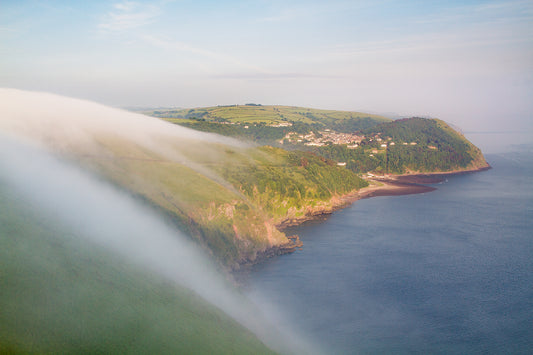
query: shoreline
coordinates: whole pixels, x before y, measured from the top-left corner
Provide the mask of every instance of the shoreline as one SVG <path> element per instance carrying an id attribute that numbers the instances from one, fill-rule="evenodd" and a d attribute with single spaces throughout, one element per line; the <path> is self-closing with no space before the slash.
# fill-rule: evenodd
<path id="1" fill-rule="evenodd" d="M 450 176 L 463 175 L 490 170 L 492 167 L 488 164 L 483 167 L 466 170 L 457 170 L 445 172 L 437 172 L 415 173 L 410 174 L 388 175 L 384 176 L 384 180 L 402 183 L 413 184 L 433 184 L 438 183 L 443 181 Z M 381 178 L 377 178 L 378 180 Z"/>
<path id="2" fill-rule="evenodd" d="M 304 216 L 288 218 L 275 225 L 278 230 L 282 231 L 288 228 L 297 226 L 308 221 L 316 220 L 329 215 L 339 210 L 350 206 L 355 202 L 362 199 L 381 196 L 397 196 L 430 192 L 436 190 L 436 188 L 417 183 L 407 182 L 401 182 L 390 179 L 366 179 L 370 184 L 369 186 L 356 190 L 344 195 L 332 197 L 327 206 L 309 208 Z"/>
<path id="3" fill-rule="evenodd" d="M 288 218 L 274 226 L 280 231 L 284 231 L 290 228 L 299 226 L 307 222 L 315 221 L 327 218 L 335 212 L 348 207 L 358 200 L 381 196 L 397 196 L 430 192 L 436 190 L 436 188 L 419 184 L 367 179 L 371 185 L 351 192 L 345 195 L 332 197 L 328 206 L 309 208 L 304 216 L 292 218 Z M 241 263 L 237 269 L 232 270 L 232 274 L 238 278 L 251 269 L 255 265 L 260 264 L 271 258 L 282 255 L 291 254 L 297 250 L 302 250 L 304 244 L 296 234 L 287 235 L 288 242 L 280 245 L 273 246 L 261 252 L 258 252 L 254 260 L 248 260 Z"/>
<path id="4" fill-rule="evenodd" d="M 427 184 L 435 184 L 443 181 L 449 176 L 460 175 L 479 172 L 491 169 L 490 165 L 486 167 L 474 169 L 449 172 L 444 172 L 413 174 L 393 175 L 380 177 L 366 178 L 370 185 L 341 196 L 335 196 L 331 198 L 327 205 L 315 207 L 308 207 L 305 215 L 297 217 L 289 217 L 276 224 L 275 227 L 280 231 L 284 231 L 289 228 L 299 226 L 307 222 L 325 219 L 336 211 L 349 207 L 358 200 L 375 197 L 384 196 L 399 196 L 431 192 L 437 190 L 437 187 L 427 186 Z M 233 270 L 233 273 L 245 270 L 254 265 L 259 264 L 273 257 L 286 254 L 290 254 L 298 249 L 302 249 L 303 243 L 297 235 L 287 235 L 288 242 L 284 244 L 271 247 L 257 254 L 255 260 L 242 263 L 237 270 Z"/>
<path id="5" fill-rule="evenodd" d="M 358 191 L 360 199 L 382 196 L 397 196 L 430 192 L 437 189 L 434 187 L 427 186 L 417 182 L 412 182 L 381 179 L 367 179 L 374 183 L 378 183 L 381 185 L 372 185 Z"/>

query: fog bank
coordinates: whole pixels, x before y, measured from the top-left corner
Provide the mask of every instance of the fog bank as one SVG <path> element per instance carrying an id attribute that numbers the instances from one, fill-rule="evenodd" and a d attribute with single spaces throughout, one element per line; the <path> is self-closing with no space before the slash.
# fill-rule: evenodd
<path id="1" fill-rule="evenodd" d="M 242 145 L 242 143 L 232 139 L 209 133 L 200 132 L 140 114 L 110 107 L 89 101 L 61 96 L 49 93 L 27 91 L 5 88 L 0 88 L 0 111 L 2 115 L 0 119 L 0 130 L 27 137 L 38 141 L 43 144 L 52 143 L 60 145 L 72 145 L 84 143 L 94 143 L 96 137 L 100 135 L 111 135 L 128 140 L 132 140 L 148 148 L 153 148 L 163 141 L 168 142 L 170 138 L 174 144 L 181 142 L 199 142 L 221 143 L 231 145 Z"/>
<path id="2" fill-rule="evenodd" d="M 170 137 L 180 141 L 197 140 L 211 142 L 218 140 L 227 144 L 233 142 L 213 135 L 200 133 L 143 116 L 129 113 L 78 100 L 67 99 L 47 94 L 29 93 L 0 89 L 0 179 L 24 196 L 42 211 L 72 228 L 92 243 L 111 251 L 133 263 L 192 290 L 209 302 L 221 309 L 253 332 L 270 347 L 278 351 L 290 353 L 308 353 L 310 349 L 293 335 L 283 334 L 262 316 L 260 307 L 255 306 L 229 284 L 207 255 L 186 236 L 168 224 L 152 210 L 125 193 L 117 190 L 93 176 L 40 148 L 44 146 L 63 153 L 63 143 L 69 148 L 82 144 L 92 144 L 93 135 L 102 132 L 121 136 L 128 140 L 138 141 L 147 147 L 157 147 L 158 137 Z"/>
<path id="3" fill-rule="evenodd" d="M 200 132 L 155 118 L 110 107 L 84 100 L 76 99 L 48 93 L 26 91 L 14 89 L 0 88 L 0 132 L 24 139 L 54 152 L 73 158 L 85 157 L 111 159 L 127 159 L 133 157 L 132 147 L 155 159 L 163 159 L 184 165 L 234 191 L 232 187 L 216 174 L 205 166 L 205 162 L 219 161 L 224 151 L 221 147 L 247 147 L 243 142 L 216 134 Z"/>

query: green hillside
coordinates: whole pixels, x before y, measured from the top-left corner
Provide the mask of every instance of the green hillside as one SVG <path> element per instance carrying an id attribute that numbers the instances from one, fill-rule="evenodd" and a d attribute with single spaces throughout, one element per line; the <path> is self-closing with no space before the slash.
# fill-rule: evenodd
<path id="1" fill-rule="evenodd" d="M 116 256 L 86 244 L 77 233 L 46 217 L 20 197 L 0 184 L 0 313 L 0 353 L 5 354 L 240 354 L 268 354 L 272 353 L 251 333 L 218 309 L 204 301 L 193 292 L 165 281 L 132 267 Z"/>
<path id="2" fill-rule="evenodd" d="M 54 95 L 15 91 L 12 100 L 6 100 L 7 112 L 0 122 L 0 130 L 36 143 L 137 198 L 158 211 L 210 253 L 223 266 L 229 269 L 239 268 L 243 264 L 254 263 L 270 256 L 294 251 L 299 243 L 278 228 L 289 221 L 304 220 L 314 214 L 332 210 L 342 202 L 340 197 L 348 193 L 354 193 L 367 183 L 354 173 L 323 157 L 304 152 L 291 152 L 278 148 L 260 147 L 218 135 L 202 133 L 144 115 L 114 109 L 93 103 Z M 229 116 L 242 109 L 249 110 L 235 119 L 240 120 L 264 109 L 258 106 L 205 109 Z M 269 111 L 304 116 L 324 112 L 297 108 L 281 108 L 269 107 Z"/>
<path id="3" fill-rule="evenodd" d="M 268 255 L 293 251 L 294 245 L 276 226 L 289 218 L 304 218 L 309 212 L 309 208 L 329 208 L 330 200 L 367 185 L 365 181 L 352 172 L 336 165 L 336 163 L 306 152 L 289 152 L 283 149 L 268 147 L 241 147 L 203 142 L 187 141 L 174 146 L 170 153 L 179 154 L 184 161 L 178 161 L 156 152 L 144 149 L 133 142 L 113 138 L 99 138 L 99 150 L 106 154 L 90 155 L 77 151 L 83 165 L 104 175 L 119 187 L 128 190 L 160 210 L 214 254 L 225 265 L 233 269 L 244 263 L 254 262 Z"/>
<path id="4" fill-rule="evenodd" d="M 285 148 L 291 150 L 310 151 L 317 155 L 339 163 L 355 173 L 393 174 L 443 172 L 480 169 L 488 166 L 481 152 L 460 134 L 440 120 L 434 119 L 415 118 L 403 119 L 394 121 L 380 116 L 354 112 L 310 109 L 295 107 L 277 106 L 238 105 L 184 110 L 154 111 L 148 113 L 172 122 L 198 130 L 205 131 Z"/>
<path id="5" fill-rule="evenodd" d="M 330 145 L 310 148 L 314 153 L 336 161 L 342 161 L 347 163 L 346 167 L 357 173 L 391 174 L 422 173 L 429 173 L 476 170 L 488 167 L 481 151 L 471 143 L 462 135 L 454 130 L 443 121 L 435 119 L 411 118 L 384 123 L 358 132 L 363 138 L 356 148 L 349 149 L 346 145 Z"/>
<path id="6" fill-rule="evenodd" d="M 360 175 L 370 172 L 375 174 L 464 170 L 485 164 L 480 152 L 440 121 L 420 119 L 393 121 L 377 116 L 354 112 L 320 110 L 295 107 L 247 105 L 184 110 L 152 111 L 153 114 L 186 118 L 164 118 L 179 122 L 192 122 L 200 127 L 207 125 L 220 133 L 235 129 L 255 133 L 255 140 L 277 143 L 262 147 L 218 135 L 202 133 L 160 120 L 87 102 L 53 96 L 48 97 L 49 103 L 37 99 L 37 94 L 17 92 L 26 103 L 10 110 L 0 128 L 33 140 L 130 193 L 159 211 L 208 251 L 226 268 L 235 269 L 244 264 L 257 262 L 272 255 L 294 251 L 299 244 L 284 234 L 281 227 L 311 218 L 316 215 L 330 212 L 344 203 L 344 197 L 367 185 Z M 18 125 L 23 117 L 25 125 Z M 278 135 L 274 140 L 269 134 Z"/>
<path id="7" fill-rule="evenodd" d="M 474 170 L 488 166 L 479 150 L 442 121 L 416 118 L 393 121 L 382 117 L 353 112 L 319 110 L 294 107 L 248 105 L 186 110 L 151 111 L 166 121 L 82 101 L 53 96 L 41 101 L 41 94 L 17 92 L 0 123 L 1 131 L 44 147 L 51 153 L 104 180 L 155 210 L 171 225 L 183 231 L 226 269 L 233 270 L 274 255 L 293 252 L 300 245 L 297 238 L 285 235 L 282 228 L 332 211 L 346 203 L 346 196 L 368 185 L 362 174 L 393 174 Z M 176 350 L 169 353 L 257 353 L 268 352 L 255 338 L 187 290 L 166 287 L 144 277 L 124 275 L 106 256 L 81 254 L 53 238 L 72 233 L 43 220 L 0 186 L 0 269 L 0 329 L 5 336 L 0 340 L 0 350 L 16 352 L 98 352 L 102 349 L 117 349 L 120 353 L 125 343 L 131 344 L 131 352 L 160 353 L 168 346 Z M 70 301 L 70 289 L 76 297 L 89 297 L 87 310 Z M 236 139 L 191 130 L 165 121 L 240 138 Z M 111 319 L 95 317 L 94 308 L 108 312 Z M 171 340 L 157 340 L 174 335 L 177 328 L 181 335 Z M 96 285 L 100 281 L 111 287 L 99 289 Z M 116 309 L 108 306 L 107 301 L 122 305 Z M 139 310 L 147 301 L 150 306 Z M 66 293 L 59 292 L 67 285 Z"/>
<path id="8" fill-rule="evenodd" d="M 144 111 L 144 113 L 153 116 L 197 130 L 250 140 L 265 144 L 274 145 L 285 136 L 287 132 L 305 133 L 311 131 L 317 132 L 324 129 L 329 128 L 339 132 L 351 132 L 374 126 L 391 120 L 381 116 L 358 112 L 314 109 L 309 108 L 286 106 L 266 106 L 250 104 L 246 105 L 219 106 L 204 108 L 185 109 L 175 110 L 177 109 Z"/>
<path id="9" fill-rule="evenodd" d="M 480 150 L 471 143 L 462 135 L 454 130 L 442 120 L 435 119 L 411 118 L 395 121 L 370 128 L 362 131 L 368 136 L 379 135 L 387 144 L 385 164 L 384 169 L 390 173 L 421 172 L 432 172 L 473 169 L 486 167 L 487 165 Z M 396 142 L 392 146 L 391 142 Z"/>
<path id="10" fill-rule="evenodd" d="M 383 116 L 358 112 L 331 110 L 326 110 L 289 106 L 276 106 L 248 104 L 246 105 L 240 105 L 220 106 L 203 108 L 183 109 L 171 109 L 167 110 L 163 109 L 148 111 L 144 113 L 162 118 L 187 119 L 202 119 L 206 121 L 244 123 L 252 123 L 279 124 L 285 122 L 300 122 L 308 124 L 320 124 L 326 126 L 344 121 L 372 119 L 378 122 L 391 121 Z"/>

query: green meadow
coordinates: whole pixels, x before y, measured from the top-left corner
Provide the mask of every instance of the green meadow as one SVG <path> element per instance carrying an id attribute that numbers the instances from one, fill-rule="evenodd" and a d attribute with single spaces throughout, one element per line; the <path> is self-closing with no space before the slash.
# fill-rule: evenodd
<path id="1" fill-rule="evenodd" d="M 358 112 L 349 111 L 327 110 L 299 107 L 292 106 L 248 105 L 232 105 L 228 106 L 221 106 L 202 108 L 171 110 L 162 109 L 158 110 L 147 111 L 144 113 L 158 117 L 172 119 L 204 119 L 207 121 L 223 121 L 237 123 L 254 123 L 277 124 L 285 122 L 301 122 L 307 124 L 311 124 L 316 123 L 324 125 L 337 121 L 355 119 L 370 118 L 379 122 L 384 122 L 390 120 L 382 116 Z"/>

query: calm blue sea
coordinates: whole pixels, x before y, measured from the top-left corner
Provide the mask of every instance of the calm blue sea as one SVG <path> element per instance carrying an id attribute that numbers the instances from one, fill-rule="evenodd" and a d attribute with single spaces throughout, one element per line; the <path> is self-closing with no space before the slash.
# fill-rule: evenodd
<path id="1" fill-rule="evenodd" d="M 533 150 L 526 146 L 516 150 L 485 156 L 494 169 L 484 172 L 451 177 L 445 182 L 434 185 L 438 190 L 424 194 L 364 199 L 322 221 L 309 223 L 294 229 L 304 243 L 303 251 L 272 259 L 254 268 L 245 286 L 252 297 L 267 297 L 282 310 L 286 322 L 317 344 L 317 349 L 327 353 L 411 353 L 474 354 L 479 353 L 510 354 L 533 353 Z"/>

